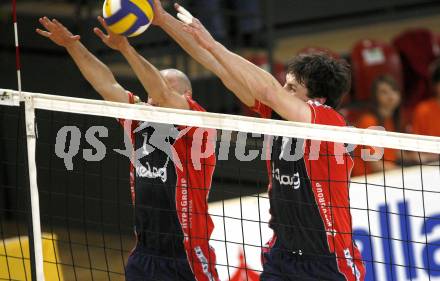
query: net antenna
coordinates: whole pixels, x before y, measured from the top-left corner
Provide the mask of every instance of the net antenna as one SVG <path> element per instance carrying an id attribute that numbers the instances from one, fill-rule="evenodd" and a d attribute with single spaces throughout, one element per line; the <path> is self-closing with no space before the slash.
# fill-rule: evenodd
<path id="1" fill-rule="evenodd" d="M 23 101 L 22 90 L 21 72 L 20 57 L 19 41 L 18 34 L 18 27 L 16 5 L 16 0 L 12 0 L 12 14 L 14 33 L 15 52 L 16 56 L 16 64 L 17 82 L 18 90 L 20 98 L 20 101 Z"/>
<path id="2" fill-rule="evenodd" d="M 21 67 L 20 60 L 19 35 L 18 31 L 17 10 L 16 0 L 12 0 L 12 15 L 14 34 L 15 54 L 17 79 L 18 99 L 20 103 L 24 102 L 27 145 L 28 176 L 29 182 L 29 197 L 31 204 L 30 217 L 31 215 L 32 230 L 29 231 L 29 240 L 31 264 L 31 269 L 32 279 L 38 281 L 44 281 L 45 279 L 43 267 L 43 255 L 42 238 L 40 218 L 39 199 L 36 168 L 36 141 L 35 118 L 35 110 L 33 104 L 33 98 L 29 96 L 25 98 L 22 91 Z M 13 95 L 11 100 L 14 100 Z"/>

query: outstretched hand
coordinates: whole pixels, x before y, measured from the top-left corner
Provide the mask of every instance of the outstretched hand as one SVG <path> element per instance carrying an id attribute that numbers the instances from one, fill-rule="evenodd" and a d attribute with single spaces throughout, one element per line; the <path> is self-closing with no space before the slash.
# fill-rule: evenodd
<path id="1" fill-rule="evenodd" d="M 167 13 L 164 9 L 162 5 L 160 0 L 154 0 L 153 2 L 154 18 L 152 24 L 159 26 L 163 24 L 164 18 Z"/>
<path id="2" fill-rule="evenodd" d="M 116 50 L 120 51 L 121 50 L 125 47 L 129 46 L 128 39 L 124 36 L 116 34 L 109 30 L 109 29 L 104 19 L 100 16 L 99 15 L 98 20 L 102 27 L 103 27 L 107 34 L 106 34 L 99 28 L 95 27 L 93 30 L 96 35 L 101 39 L 104 44 L 113 49 Z"/>
<path id="3" fill-rule="evenodd" d="M 188 33 L 191 34 L 198 44 L 205 49 L 210 50 L 215 47 L 216 41 L 209 32 L 198 19 L 194 17 L 183 7 L 176 3 L 174 6 L 178 13 L 177 16 L 180 21 L 184 23 L 183 30 Z"/>
<path id="4" fill-rule="evenodd" d="M 63 47 L 68 47 L 81 39 L 79 35 L 74 35 L 63 25 L 55 19 L 51 20 L 45 17 L 39 19 L 40 24 L 46 29 L 44 30 L 37 28 L 36 32 L 42 36 L 48 38 L 56 44 Z"/>

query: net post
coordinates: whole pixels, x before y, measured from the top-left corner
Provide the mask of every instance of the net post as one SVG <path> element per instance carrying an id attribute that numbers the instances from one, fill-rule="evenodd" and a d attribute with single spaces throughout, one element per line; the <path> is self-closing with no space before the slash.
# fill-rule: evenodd
<path id="1" fill-rule="evenodd" d="M 27 175 L 29 180 L 29 186 L 28 195 L 30 206 L 29 214 L 30 218 L 29 224 L 29 243 L 32 279 L 33 280 L 40 281 L 44 281 L 43 259 L 41 226 L 40 221 L 39 196 L 37 182 L 37 173 L 35 157 L 36 155 L 36 139 L 35 116 L 35 111 L 33 97 L 31 96 L 24 96 L 25 120 L 27 147 L 27 163 L 28 171 Z"/>

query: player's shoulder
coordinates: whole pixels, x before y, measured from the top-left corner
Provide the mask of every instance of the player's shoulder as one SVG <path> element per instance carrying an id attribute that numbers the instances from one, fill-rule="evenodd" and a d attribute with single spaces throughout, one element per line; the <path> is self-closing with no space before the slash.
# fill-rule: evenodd
<path id="1" fill-rule="evenodd" d="M 336 111 L 336 110 L 329 106 L 321 103 L 315 100 L 310 100 L 306 103 L 310 106 L 312 115 L 312 123 L 317 124 L 325 125 L 342 126 L 346 126 L 346 122 L 342 115 Z"/>

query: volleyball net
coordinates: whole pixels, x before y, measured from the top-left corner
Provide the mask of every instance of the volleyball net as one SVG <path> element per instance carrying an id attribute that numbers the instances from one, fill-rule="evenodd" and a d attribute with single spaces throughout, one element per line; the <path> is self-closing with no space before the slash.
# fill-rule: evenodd
<path id="1" fill-rule="evenodd" d="M 216 256 L 199 251 L 187 254 L 193 269 L 199 264 L 202 271 L 215 267 L 221 280 L 257 280 L 262 271 L 261 253 L 268 250 L 267 242 L 271 239 L 267 170 L 268 148 L 274 140 L 281 138 L 283 147 L 292 147 L 292 140 L 304 139 L 339 146 L 343 152 L 330 155 L 314 155 L 335 159 L 346 165 L 350 158 L 344 152 L 349 151 L 355 163 L 354 175 L 347 169 L 345 185 L 350 187 L 349 206 L 339 206 L 332 200 L 322 203 L 318 194 L 313 203 L 272 194 L 272 203 L 305 211 L 301 215 L 308 216 L 307 209 L 314 205 L 322 214 L 335 212 L 344 207 L 353 216 L 349 233 L 335 231 L 333 214 L 330 222 L 323 217 L 324 231 L 299 225 L 283 225 L 283 227 L 315 236 L 320 231 L 330 240 L 339 235 L 351 237 L 356 241 L 367 272 L 365 280 L 440 280 L 440 138 L 343 127 L 335 127 L 220 114 L 123 104 L 34 93 L 21 93 L 0 88 L 0 199 L 0 280 L 124 280 L 124 269 L 135 242 L 132 225 L 136 224 L 132 201 L 135 196 L 130 190 L 130 171 L 154 184 L 145 186 L 153 190 L 169 175 L 165 168 L 143 162 L 142 158 L 161 149 L 177 167 L 194 166 L 203 182 L 212 177 L 211 187 L 182 182 L 170 185 L 165 191 L 173 195 L 179 204 L 160 201 L 152 195 L 145 213 L 158 215 L 144 219 L 152 221 L 171 221 L 177 217 L 182 234 L 167 233 L 167 227 L 146 234 L 141 240 L 147 243 L 181 239 L 184 249 L 188 240 L 207 246 L 208 240 Z M 302 189 L 298 184 L 304 180 L 327 182 L 329 195 L 337 194 L 341 179 L 316 179 L 270 170 L 271 176 L 287 188 Z M 136 130 L 145 138 L 138 150 L 130 148 L 130 136 L 120 123 L 137 120 Z M 303 160 L 303 150 L 287 149 L 287 158 L 293 162 Z M 176 141 L 189 136 L 192 144 L 179 152 Z M 357 261 L 350 255 L 336 257 L 352 265 Z M 215 167 L 205 160 L 211 153 L 216 157 Z M 191 176 L 177 173 L 174 182 Z M 209 194 L 209 211 L 205 212 L 208 207 L 202 198 Z M 213 222 L 213 229 L 209 229 L 209 216 Z"/>

